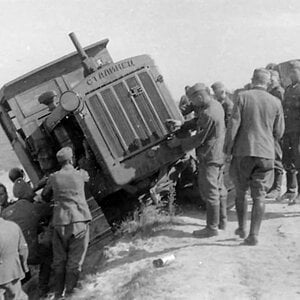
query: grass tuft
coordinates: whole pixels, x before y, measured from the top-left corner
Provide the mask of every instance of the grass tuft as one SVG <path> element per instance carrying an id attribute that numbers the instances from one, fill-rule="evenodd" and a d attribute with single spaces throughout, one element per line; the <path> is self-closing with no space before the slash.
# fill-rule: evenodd
<path id="1" fill-rule="evenodd" d="M 167 197 L 164 198 L 164 200 L 155 205 L 151 203 L 141 204 L 140 208 L 135 211 L 132 217 L 128 218 L 122 222 L 117 231 L 117 234 L 127 234 L 134 235 L 140 233 L 143 237 L 147 237 L 152 233 L 153 229 L 161 225 L 174 223 L 176 219 L 175 214 L 175 206 L 174 202 L 175 198 L 175 193 L 174 195 L 171 190 Z"/>

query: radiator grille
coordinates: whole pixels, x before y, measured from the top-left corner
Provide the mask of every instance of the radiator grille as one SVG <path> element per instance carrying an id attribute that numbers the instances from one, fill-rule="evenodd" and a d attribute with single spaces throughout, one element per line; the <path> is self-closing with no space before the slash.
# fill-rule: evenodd
<path id="1" fill-rule="evenodd" d="M 105 141 L 113 156 L 117 158 L 123 158 L 153 143 L 157 142 L 160 138 L 164 137 L 167 132 L 165 125 L 165 119 L 172 118 L 151 77 L 146 71 L 141 71 L 130 75 L 110 85 L 96 91 L 89 97 L 86 103 L 95 122 Z"/>

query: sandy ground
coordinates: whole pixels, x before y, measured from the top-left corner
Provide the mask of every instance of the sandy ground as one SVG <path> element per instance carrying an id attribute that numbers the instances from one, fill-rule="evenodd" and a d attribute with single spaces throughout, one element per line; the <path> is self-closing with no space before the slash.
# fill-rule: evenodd
<path id="1" fill-rule="evenodd" d="M 81 283 L 83 288 L 79 290 L 72 299 L 193 299 L 300 299 L 300 204 L 291 206 L 273 201 L 268 201 L 264 220 L 262 226 L 258 245 L 253 247 L 241 245 L 242 240 L 234 235 L 237 224 L 234 208 L 229 211 L 228 229 L 217 237 L 206 239 L 198 239 L 191 236 L 194 230 L 204 227 L 205 223 L 205 212 L 187 210 L 176 220 L 175 224 L 160 226 L 145 238 L 140 235 L 132 237 L 124 237 L 115 242 L 103 251 L 96 248 L 91 251 L 87 259 L 85 267 L 85 277 Z M 171 264 L 162 268 L 153 268 L 152 260 L 169 254 L 174 254 L 176 258 Z"/>

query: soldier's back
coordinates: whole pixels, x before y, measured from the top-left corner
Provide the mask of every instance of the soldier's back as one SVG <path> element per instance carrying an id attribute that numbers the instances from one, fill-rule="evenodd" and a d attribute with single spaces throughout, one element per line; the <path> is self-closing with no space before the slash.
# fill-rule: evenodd
<path id="1" fill-rule="evenodd" d="M 25 199 L 19 199 L 19 200 L 2 211 L 2 215 L 4 219 L 15 222 L 21 229 L 23 233 L 29 249 L 29 255 L 28 259 L 29 263 L 36 260 L 37 253 L 38 235 L 38 230 L 39 222 L 42 217 L 49 216 L 51 212 L 50 205 L 43 203 L 34 203 L 29 201 Z"/>
<path id="2" fill-rule="evenodd" d="M 284 112 L 285 122 L 286 127 L 285 130 L 286 133 L 293 132 L 300 132 L 300 83 L 296 83 L 298 84 L 288 86 L 285 92 L 284 99 L 282 103 Z"/>
<path id="3" fill-rule="evenodd" d="M 18 253 L 20 238 L 20 230 L 19 226 L 15 223 L 11 221 L 7 221 L 0 217 L 0 246 L 1 244 L 0 251 L 0 285 L 6 283 L 24 276 L 24 274 L 19 258 L 19 251 Z"/>
<path id="4" fill-rule="evenodd" d="M 281 111 L 280 102 L 273 96 L 263 89 L 255 88 L 250 90 L 241 92 L 239 95 L 237 104 L 240 108 L 241 118 L 241 124 L 235 142 L 233 154 L 236 156 L 253 156 L 274 159 L 274 141 L 273 132 L 275 119 Z"/>
<path id="5" fill-rule="evenodd" d="M 91 220 L 91 215 L 86 201 L 84 189 L 84 185 L 88 180 L 88 175 L 86 171 L 82 170 L 76 170 L 73 166 L 69 165 L 62 168 L 61 170 L 54 173 L 49 177 L 54 194 L 53 194 L 55 203 L 54 207 L 53 216 L 53 225 L 65 225 L 74 222 L 87 221 Z"/>

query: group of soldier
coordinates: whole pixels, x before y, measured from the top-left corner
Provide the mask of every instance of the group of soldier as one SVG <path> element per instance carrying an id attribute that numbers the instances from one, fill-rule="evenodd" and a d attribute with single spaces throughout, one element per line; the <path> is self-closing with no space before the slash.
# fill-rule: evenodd
<path id="1" fill-rule="evenodd" d="M 223 179 L 225 162 L 230 163 L 230 176 L 235 186 L 236 194 L 236 208 L 238 224 L 235 234 L 242 238 L 245 245 L 256 245 L 265 209 L 265 198 L 288 199 L 290 204 L 295 204 L 299 199 L 298 189 L 300 183 L 300 62 L 292 61 L 290 78 L 293 83 L 284 90 L 280 84 L 280 77 L 274 65 L 254 70 L 251 83 L 236 92 L 231 98 L 222 82 L 212 84 L 213 95 L 205 84 L 199 83 L 185 89 L 185 95 L 181 100 L 179 106 L 186 121 L 166 120 L 172 130 L 177 128 L 194 134 L 179 138 L 175 135 L 168 142 L 168 147 L 172 148 L 181 147 L 185 152 L 195 148 L 198 162 L 198 184 L 201 196 L 206 203 L 207 212 L 206 227 L 193 233 L 196 237 L 206 238 L 218 235 L 220 230 L 226 230 L 227 220 L 227 193 Z M 62 168 L 49 175 L 41 195 L 42 201 L 34 201 L 36 194 L 30 183 L 25 180 L 24 172 L 18 168 L 11 169 L 9 177 L 13 183 L 13 193 L 18 202 L 8 205 L 6 187 L 0 183 L 0 292 L 4 299 L 28 299 L 21 286 L 21 280 L 27 280 L 30 276 L 28 265 L 39 265 L 39 288 L 41 296 L 47 294 L 53 273 L 54 298 L 58 299 L 73 292 L 78 280 L 89 242 L 89 224 L 91 216 L 84 194 L 84 185 L 90 178 L 85 170 L 76 170 L 73 166 L 73 153 L 71 147 L 64 147 L 55 155 Z M 249 190 L 253 201 L 249 234 L 246 234 L 248 196 Z M 287 192 L 280 198 L 282 179 L 285 169 L 287 176 Z M 192 113 L 194 118 L 186 117 Z"/>
<path id="2" fill-rule="evenodd" d="M 270 64 L 265 68 L 259 68 L 254 70 L 251 82 L 235 92 L 231 98 L 222 82 L 217 82 L 212 85 L 213 95 L 205 84 L 198 83 L 190 87 L 185 86 L 185 95 L 180 99 L 179 107 L 185 118 L 184 122 L 170 119 L 166 122 L 172 130 L 177 128 L 188 131 L 192 130 L 196 133 L 182 139 L 176 136 L 168 142 L 169 148 L 182 147 L 185 151 L 195 147 L 198 163 L 198 180 L 200 193 L 207 206 L 206 227 L 193 233 L 196 237 L 206 238 L 218 235 L 220 230 L 225 230 L 227 221 L 226 210 L 227 193 L 223 179 L 225 162 L 230 163 L 229 174 L 237 192 L 235 202 L 238 224 L 235 234 L 244 239 L 243 244 L 248 245 L 257 245 L 259 232 L 265 209 L 265 198 L 271 198 L 282 201 L 287 200 L 290 206 L 300 201 L 300 195 L 298 189 L 300 185 L 300 90 L 300 61 L 290 61 L 290 74 L 291 84 L 284 90 L 281 84 L 280 77 L 275 64 Z M 253 201 L 250 229 L 248 235 L 246 231 L 247 211 L 249 191 Z M 285 169 L 287 178 L 287 189 L 285 194 L 281 196 L 282 177 Z M 193 118 L 187 117 L 193 112 Z"/>
<path id="3" fill-rule="evenodd" d="M 8 203 L 7 191 L 4 185 L 0 185 L 0 275 L 0 299 L 13 299 L 22 300 L 28 298 L 21 285 L 30 279 L 31 275 L 29 266 L 38 265 L 39 272 L 38 276 L 39 296 L 41 298 L 47 295 L 51 284 L 52 298 L 59 299 L 71 294 L 76 286 L 89 243 L 89 224 L 91 220 L 91 214 L 85 197 L 84 186 L 89 179 L 88 173 L 83 170 L 76 170 L 73 166 L 73 150 L 69 147 L 65 147 L 56 153 L 57 162 L 61 165 L 61 169 L 53 173 L 48 177 L 46 185 L 43 190 L 39 201 L 34 200 L 36 193 L 30 182 L 26 182 L 23 170 L 19 168 L 10 169 L 9 177 L 13 184 L 13 194 L 18 200 L 12 204 Z"/>

